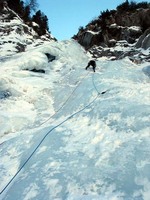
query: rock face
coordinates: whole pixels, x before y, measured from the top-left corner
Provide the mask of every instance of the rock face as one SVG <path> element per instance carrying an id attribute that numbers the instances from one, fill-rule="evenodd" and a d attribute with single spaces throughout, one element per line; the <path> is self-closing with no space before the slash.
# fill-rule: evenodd
<path id="1" fill-rule="evenodd" d="M 146 50 L 147 49 L 150 47 L 150 28 L 148 29 L 143 33 L 145 34 L 142 34 L 135 46 L 137 48 L 142 48 Z"/>
<path id="2" fill-rule="evenodd" d="M 132 12 L 125 12 L 120 15 L 119 16 L 116 12 L 115 18 L 116 24 L 120 25 L 121 26 L 125 26 L 129 27 L 134 25 L 135 26 L 139 26 L 144 28 L 145 29 L 150 26 L 150 10 L 149 8 L 145 9 L 141 9 L 143 8 L 139 9 L 138 9 Z"/>
<path id="3" fill-rule="evenodd" d="M 94 45 L 96 45 L 104 47 L 110 47 L 115 46 L 116 42 L 121 40 L 125 40 L 129 43 L 133 44 L 135 42 L 137 38 L 139 38 L 142 33 L 142 32 L 141 28 L 137 26 L 129 27 L 125 27 L 119 26 L 115 24 L 112 24 L 104 30 L 96 33 L 91 31 L 86 31 L 78 38 L 78 42 L 87 49 L 91 48 Z"/>
<path id="4" fill-rule="evenodd" d="M 100 18 L 94 21 L 87 25 L 85 29 L 81 29 L 74 37 L 78 42 L 88 50 L 89 49 L 95 45 L 103 47 L 111 47 L 116 45 L 117 41 L 124 40 L 125 40 L 130 44 L 134 44 L 143 33 L 146 29 L 150 27 L 150 8 L 146 8 L 148 9 L 136 9 L 135 11 L 131 12 L 127 12 L 119 13 L 115 11 L 103 20 L 101 19 Z M 149 42 L 149 37 L 147 33 L 147 38 L 145 38 L 145 39 L 142 44 L 143 44 L 145 49 L 150 47 Z M 138 47 L 141 44 L 137 43 Z"/>
<path id="5" fill-rule="evenodd" d="M 32 46 L 34 46 L 33 47 L 38 45 L 45 41 L 50 41 L 55 39 L 48 33 L 45 35 L 40 37 L 33 29 L 33 28 L 24 23 L 22 19 L 12 10 L 7 7 L 3 7 L 5 8 L 1 8 L 0 19 L 0 52 L 1 56 L 5 55 L 11 55 L 17 52 L 21 52 L 25 51 L 27 47 Z"/>
<path id="6" fill-rule="evenodd" d="M 79 35 L 78 42 L 87 49 L 90 47 L 91 47 L 96 44 L 99 45 L 103 46 L 104 40 L 104 39 L 101 33 L 99 32 L 96 33 L 91 31 L 86 31 L 82 33 L 80 37 Z"/>

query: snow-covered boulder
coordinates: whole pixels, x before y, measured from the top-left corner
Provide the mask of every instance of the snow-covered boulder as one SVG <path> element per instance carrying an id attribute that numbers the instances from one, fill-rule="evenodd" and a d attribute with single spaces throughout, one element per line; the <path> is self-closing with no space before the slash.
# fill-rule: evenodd
<path id="1" fill-rule="evenodd" d="M 31 52 L 33 53 L 27 53 L 26 56 L 25 60 L 24 57 L 19 64 L 18 62 L 19 69 L 20 68 L 22 70 L 27 70 L 35 72 L 38 72 L 45 73 L 45 69 L 46 69 L 48 63 L 48 59 L 46 55 L 44 53 L 38 52 Z"/>

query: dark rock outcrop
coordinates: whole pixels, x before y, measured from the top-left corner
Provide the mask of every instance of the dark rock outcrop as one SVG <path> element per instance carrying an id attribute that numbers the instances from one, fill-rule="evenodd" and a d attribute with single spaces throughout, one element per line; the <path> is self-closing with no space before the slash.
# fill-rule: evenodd
<path id="1" fill-rule="evenodd" d="M 41 69 L 37 70 L 39 69 L 31 69 L 33 70 L 28 70 L 30 71 L 40 73 L 45 73 L 45 70 Z"/>
<path id="2" fill-rule="evenodd" d="M 128 11 L 124 12 L 113 11 L 113 14 L 111 14 L 104 19 L 99 18 L 94 21 L 93 21 L 86 26 L 85 29 L 83 28 L 79 30 L 78 34 L 73 37 L 76 40 L 83 46 L 88 50 L 89 49 L 95 45 L 103 47 L 110 47 L 115 46 L 116 42 L 121 40 L 125 40 L 130 44 L 134 44 L 138 39 L 144 32 L 144 31 L 150 27 L 150 8 L 146 8 L 148 9 L 137 9 L 131 12 Z M 143 41 L 144 48 L 146 48 L 150 47 L 148 40 L 149 41 L 149 36 L 147 36 L 148 38 L 146 38 L 145 42 Z"/>
<path id="3" fill-rule="evenodd" d="M 140 8 L 142 9 L 137 9 L 131 12 L 132 11 L 128 11 L 120 13 L 120 12 L 118 13 L 116 12 L 115 16 L 114 16 L 116 24 L 120 26 L 125 26 L 123 27 L 128 26 L 126 27 L 134 26 L 138 26 L 142 27 L 143 30 L 148 29 L 146 28 L 150 26 L 150 10 L 149 8 L 145 9 L 144 9 Z"/>
<path id="4" fill-rule="evenodd" d="M 10 92 L 6 90 L 7 91 L 0 91 L 0 99 L 5 99 L 11 96 L 11 93 Z"/>
<path id="5" fill-rule="evenodd" d="M 48 61 L 49 62 L 51 62 L 56 59 L 56 56 L 54 56 L 48 53 L 45 53 L 46 57 L 47 55 Z"/>
<path id="6" fill-rule="evenodd" d="M 135 46 L 137 48 L 142 48 L 146 50 L 147 49 L 150 47 L 150 28 L 146 30 L 141 36 L 137 42 Z"/>

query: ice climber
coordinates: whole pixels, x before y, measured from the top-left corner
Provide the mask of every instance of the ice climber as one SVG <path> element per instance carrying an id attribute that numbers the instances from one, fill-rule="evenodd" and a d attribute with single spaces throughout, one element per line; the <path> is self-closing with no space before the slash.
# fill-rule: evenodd
<path id="1" fill-rule="evenodd" d="M 87 67 L 85 69 L 87 70 L 91 65 L 93 68 L 94 73 L 95 72 L 96 64 L 95 60 L 90 60 L 88 63 Z"/>

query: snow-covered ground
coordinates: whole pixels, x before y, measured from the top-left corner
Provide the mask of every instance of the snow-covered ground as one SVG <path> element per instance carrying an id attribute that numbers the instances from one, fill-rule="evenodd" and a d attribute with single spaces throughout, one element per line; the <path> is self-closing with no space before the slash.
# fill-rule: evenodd
<path id="1" fill-rule="evenodd" d="M 149 71 L 150 67 L 148 62 L 138 65 L 131 62 L 128 58 L 118 61 L 110 61 L 103 57 L 97 61 L 96 74 L 90 70 L 86 71 L 85 68 L 90 58 L 77 42 L 72 41 L 53 42 L 37 47 L 30 48 L 24 53 L 17 54 L 11 57 L 3 58 L 0 64 L 0 179 L 0 199 L 11 200 L 100 200 L 150 200 L 150 92 L 149 85 L 150 81 Z M 47 73 L 34 73 L 25 69 L 44 69 Z M 57 57 L 55 60 L 49 63 L 45 52 Z"/>

